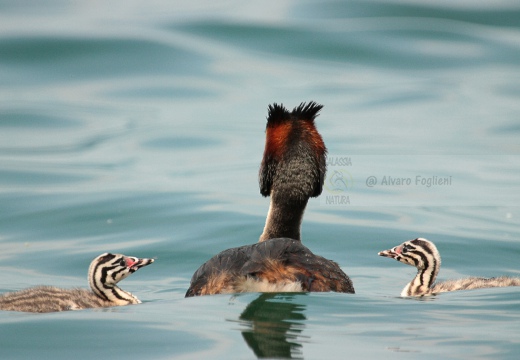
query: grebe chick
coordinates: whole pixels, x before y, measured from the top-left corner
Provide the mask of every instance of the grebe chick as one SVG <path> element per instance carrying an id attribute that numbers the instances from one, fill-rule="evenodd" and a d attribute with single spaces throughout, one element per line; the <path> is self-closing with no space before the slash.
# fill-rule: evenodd
<path id="1" fill-rule="evenodd" d="M 379 252 L 379 256 L 392 258 L 402 263 L 415 266 L 418 271 L 414 279 L 401 291 L 401 296 L 419 296 L 432 295 L 437 293 L 461 290 L 466 290 L 482 288 L 499 287 L 520 286 L 520 278 L 503 277 L 487 278 L 472 277 L 458 280 L 450 280 L 439 283 L 434 283 L 440 268 L 441 262 L 440 255 L 435 245 L 430 241 L 423 238 L 418 238 L 414 240 L 407 241 L 391 249 Z"/>
<path id="2" fill-rule="evenodd" d="M 225 293 L 256 292 L 276 292 L 329 291 L 354 293 L 354 288 L 351 280 L 336 263 L 314 254 L 301 243 L 300 236 L 301 221 L 309 198 L 321 195 L 326 169 L 326 147 L 313 122 L 322 107 L 314 102 L 300 104 L 290 112 L 282 105 L 274 104 L 269 106 L 268 111 L 265 148 L 259 174 L 260 191 L 262 195 L 271 197 L 270 205 L 265 226 L 258 243 L 226 250 L 211 258 L 194 273 L 185 297 Z"/>
<path id="3" fill-rule="evenodd" d="M 42 313 L 105 307 L 120 306 L 142 303 L 139 299 L 129 292 L 123 290 L 115 284 L 124 279 L 139 269 L 154 262 L 154 259 L 143 259 L 117 254 L 104 253 L 93 260 L 90 265 L 88 273 L 88 279 L 91 290 L 83 289 L 63 289 L 51 286 L 40 286 L 6 294 L 0 295 L 0 310 Z"/>

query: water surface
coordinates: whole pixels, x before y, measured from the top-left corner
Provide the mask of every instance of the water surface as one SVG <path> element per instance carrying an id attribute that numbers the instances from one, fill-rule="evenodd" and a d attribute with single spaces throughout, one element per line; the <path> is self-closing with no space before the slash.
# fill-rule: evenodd
<path id="1" fill-rule="evenodd" d="M 40 357 L 91 359 L 96 357 L 199 358 L 391 358 L 517 358 L 520 311 L 519 290 L 512 288 L 451 293 L 426 299 L 403 299 L 398 296 L 415 269 L 377 256 L 377 252 L 421 235 L 435 241 L 443 257 L 442 279 L 470 276 L 518 275 L 519 237 L 520 101 L 520 7 L 513 2 L 441 2 L 426 5 L 417 1 L 334 1 L 208 2 L 126 1 L 103 3 L 53 1 L 26 3 L 0 2 L 0 225 L 1 293 L 40 284 L 87 287 L 86 272 L 91 259 L 106 250 L 158 260 L 120 284 L 143 300 L 143 305 L 51 314 L 0 313 L 0 345 L 4 358 L 21 359 Z M 302 230 L 304 244 L 316 253 L 338 262 L 354 281 L 357 294 L 245 294 L 183 299 L 192 274 L 207 258 L 227 248 L 256 242 L 263 228 L 269 201 L 258 194 L 257 173 L 262 154 L 267 105 L 276 101 L 290 108 L 310 99 L 326 105 L 316 121 L 329 150 L 330 158 L 350 159 L 339 166 L 330 163 L 324 195 L 309 202 Z M 450 186 L 385 183 L 382 178 L 417 178 L 452 177 Z M 349 201 L 327 202 L 327 196 L 341 196 Z M 377 186 L 366 186 L 370 175 L 379 180 Z"/>

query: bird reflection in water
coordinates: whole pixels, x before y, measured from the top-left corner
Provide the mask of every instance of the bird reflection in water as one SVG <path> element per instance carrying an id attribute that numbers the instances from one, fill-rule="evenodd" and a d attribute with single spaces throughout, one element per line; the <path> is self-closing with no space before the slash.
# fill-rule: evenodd
<path id="1" fill-rule="evenodd" d="M 250 303 L 244 310 L 239 317 L 239 322 L 245 327 L 241 329 L 243 338 L 258 358 L 303 358 L 302 347 L 302 337 L 301 333 L 305 326 L 302 321 L 306 320 L 304 313 L 305 305 L 299 304 L 293 302 L 298 296 L 306 296 L 306 293 L 262 293 L 259 297 Z"/>

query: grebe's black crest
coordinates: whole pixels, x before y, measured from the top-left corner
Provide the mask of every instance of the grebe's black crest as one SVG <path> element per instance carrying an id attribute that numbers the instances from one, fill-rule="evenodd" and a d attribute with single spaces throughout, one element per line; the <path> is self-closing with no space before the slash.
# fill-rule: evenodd
<path id="1" fill-rule="evenodd" d="M 294 118 L 299 118 L 306 119 L 309 121 L 314 121 L 314 120 L 318 115 L 318 113 L 323 107 L 324 106 L 313 101 L 311 101 L 307 104 L 304 102 L 299 105 L 299 106 L 294 108 L 292 112 L 292 116 L 296 117 Z"/>
<path id="2" fill-rule="evenodd" d="M 290 118 L 291 114 L 282 104 L 273 103 L 272 105 L 268 105 L 267 127 L 270 124 L 278 123 Z"/>
<path id="3" fill-rule="evenodd" d="M 284 192 L 284 198 L 288 201 L 306 201 L 310 197 L 318 197 L 321 193 L 326 171 L 326 148 L 322 138 L 316 128 L 314 121 L 323 106 L 312 101 L 308 103 L 304 102 L 290 112 L 282 105 L 275 104 L 269 105 L 266 129 L 266 143 L 259 174 L 260 191 L 263 196 L 270 196 L 274 187 Z"/>
<path id="4" fill-rule="evenodd" d="M 308 104 L 303 102 L 298 106 L 296 107 L 290 112 L 285 108 L 283 104 L 274 103 L 268 106 L 267 126 L 292 119 L 303 119 L 307 121 L 313 122 L 318 115 L 319 111 L 323 108 L 323 105 L 318 104 L 311 100 Z"/>

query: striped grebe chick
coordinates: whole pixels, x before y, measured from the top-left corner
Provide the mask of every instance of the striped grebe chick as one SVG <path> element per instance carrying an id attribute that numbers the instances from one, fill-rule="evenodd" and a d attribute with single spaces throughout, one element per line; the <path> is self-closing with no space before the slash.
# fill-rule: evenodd
<path id="1" fill-rule="evenodd" d="M 225 293 L 256 292 L 286 292 L 329 291 L 354 293 L 354 288 L 351 280 L 336 263 L 314 254 L 301 243 L 300 230 L 302 219 L 308 200 L 321 194 L 326 170 L 326 148 L 322 138 L 316 128 L 314 121 L 322 106 L 314 102 L 300 104 L 290 112 L 282 105 L 274 104 L 268 107 L 265 148 L 259 172 L 260 193 L 264 196 L 270 196 L 270 205 L 264 229 L 258 243 L 226 250 L 211 258 L 194 273 L 185 297 Z"/>
<path id="2" fill-rule="evenodd" d="M 414 240 L 407 241 L 391 249 L 379 252 L 379 256 L 392 258 L 402 263 L 417 267 L 418 272 L 414 279 L 401 291 L 401 296 L 417 296 L 432 295 L 437 293 L 461 290 L 466 290 L 482 288 L 520 286 L 520 278 L 502 277 L 487 278 L 473 277 L 436 283 L 435 281 L 439 271 L 441 263 L 440 255 L 435 245 L 430 241 L 423 238 L 418 238 Z"/>
<path id="3" fill-rule="evenodd" d="M 93 260 L 90 265 L 88 273 L 88 279 L 91 290 L 83 289 L 63 289 L 51 286 L 40 286 L 0 295 L 0 310 L 30 312 L 42 313 L 63 311 L 128 305 L 142 303 L 139 299 L 129 292 L 123 290 L 115 284 L 124 279 L 139 269 L 154 262 L 154 259 L 143 259 L 117 254 L 104 253 Z"/>

